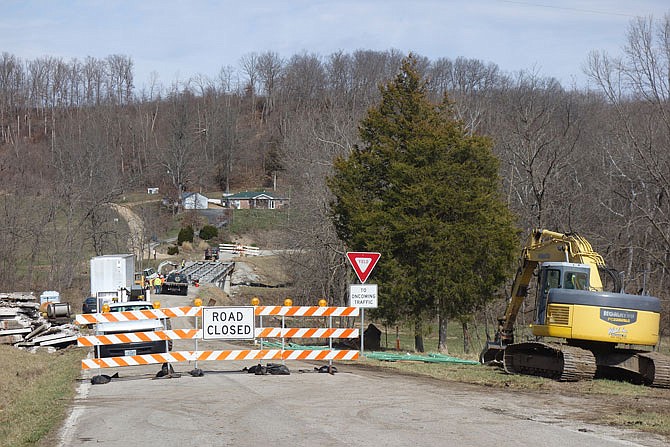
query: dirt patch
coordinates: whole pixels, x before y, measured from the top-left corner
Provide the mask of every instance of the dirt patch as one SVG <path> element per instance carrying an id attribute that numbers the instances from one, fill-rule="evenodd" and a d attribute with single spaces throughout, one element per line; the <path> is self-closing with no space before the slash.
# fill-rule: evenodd
<path id="1" fill-rule="evenodd" d="M 261 285 L 265 287 L 284 287 L 290 282 L 290 278 L 285 269 L 286 260 L 278 255 L 273 255 L 269 256 L 250 256 L 233 258 L 236 265 L 235 271 L 233 275 L 233 284 L 257 285 Z"/>
<path id="2" fill-rule="evenodd" d="M 234 258 L 235 268 L 232 279 L 232 292 L 234 299 L 240 305 L 246 305 L 255 297 L 259 298 L 263 305 L 281 305 L 287 297 L 291 296 L 293 292 L 290 282 L 290 276 L 286 273 L 285 260 L 279 255 L 271 255 L 269 256 L 251 256 Z"/>
<path id="3" fill-rule="evenodd" d="M 235 299 L 230 296 L 220 288 L 212 284 L 208 284 L 197 287 L 197 295 L 202 301 L 204 306 L 232 306 L 241 305 Z"/>

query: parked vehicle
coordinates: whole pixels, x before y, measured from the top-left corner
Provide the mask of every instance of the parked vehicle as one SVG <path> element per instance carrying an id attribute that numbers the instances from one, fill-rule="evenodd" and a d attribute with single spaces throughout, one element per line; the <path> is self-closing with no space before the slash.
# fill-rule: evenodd
<path id="1" fill-rule="evenodd" d="M 144 341 L 110 345 L 102 345 L 95 348 L 96 357 L 100 358 L 107 357 L 114 357 L 164 353 L 172 349 L 172 341 L 157 340 L 155 341 Z M 96 332 L 98 335 L 158 331 L 171 329 L 170 319 L 149 319 L 147 320 L 135 320 L 98 323 Z M 146 301 L 133 301 L 131 302 L 125 302 L 109 303 L 109 312 L 135 311 L 150 310 L 154 308 L 153 303 Z"/>
<path id="2" fill-rule="evenodd" d="M 102 298 L 104 302 L 117 301 L 128 301 L 134 281 L 134 254 L 115 254 L 92 257 L 90 261 L 90 282 L 91 292 L 90 296 L 98 298 Z"/>
<path id="3" fill-rule="evenodd" d="M 208 248 L 205 250 L 204 257 L 205 260 L 218 260 L 219 258 L 219 249 L 218 247 L 214 247 L 212 248 Z"/>
<path id="4" fill-rule="evenodd" d="M 89 297 L 84 300 L 82 307 L 82 312 L 85 313 L 97 313 L 97 298 L 93 297 Z"/>

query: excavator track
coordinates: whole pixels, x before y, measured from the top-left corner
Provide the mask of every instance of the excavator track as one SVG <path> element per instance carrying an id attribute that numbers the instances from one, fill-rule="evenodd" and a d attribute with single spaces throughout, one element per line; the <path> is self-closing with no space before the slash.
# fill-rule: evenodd
<path id="1" fill-rule="evenodd" d="M 647 361 L 646 366 L 641 373 L 643 377 L 646 385 L 662 388 L 670 388 L 670 358 L 657 352 L 648 352 L 646 353 L 639 353 L 638 356 L 641 361 Z"/>
<path id="2" fill-rule="evenodd" d="M 593 379 L 597 369 L 595 357 L 591 351 L 572 346 L 536 342 L 527 342 L 508 345 L 505 350 L 504 357 L 504 368 L 508 373 L 539 376 L 561 381 L 577 381 Z"/>

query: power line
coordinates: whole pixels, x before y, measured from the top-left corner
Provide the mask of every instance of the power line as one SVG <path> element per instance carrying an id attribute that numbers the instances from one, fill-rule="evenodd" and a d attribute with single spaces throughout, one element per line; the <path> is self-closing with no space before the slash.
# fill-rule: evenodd
<path id="1" fill-rule="evenodd" d="M 633 18 L 639 17 L 638 15 L 634 15 L 622 13 L 606 11 L 585 9 L 542 4 L 536 3 L 519 1 L 509 0 L 497 0 L 500 2 L 528 6 L 538 7 L 550 9 L 562 10 L 578 12 L 594 14 L 607 15 L 628 17 Z"/>

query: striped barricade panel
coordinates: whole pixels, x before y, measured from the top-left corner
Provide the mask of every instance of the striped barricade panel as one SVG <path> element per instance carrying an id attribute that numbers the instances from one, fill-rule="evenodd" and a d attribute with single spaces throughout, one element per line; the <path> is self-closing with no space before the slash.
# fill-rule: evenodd
<path id="1" fill-rule="evenodd" d="M 82 369 L 103 368 L 135 366 L 168 363 L 188 362 L 193 360 L 193 356 L 191 352 L 177 352 L 129 356 L 118 357 L 98 358 L 86 359 L 82 360 Z"/>
<path id="2" fill-rule="evenodd" d="M 278 349 L 266 350 L 231 350 L 209 351 L 203 351 L 195 353 L 196 355 L 195 359 L 199 361 L 246 360 L 282 360 L 282 351 Z"/>
<path id="3" fill-rule="evenodd" d="M 284 350 L 282 359 L 287 360 L 354 360 L 359 358 L 359 351 L 351 350 Z"/>
<path id="4" fill-rule="evenodd" d="M 82 336 L 77 339 L 79 347 L 89 347 L 101 345 L 107 345 L 154 341 L 199 339 L 203 339 L 202 334 L 202 330 L 190 329 L 185 329 L 181 330 L 173 330 L 138 332 L 101 335 Z M 360 330 L 349 328 L 281 328 L 267 327 L 265 328 L 256 328 L 255 335 L 258 338 L 358 338 Z"/>
<path id="5" fill-rule="evenodd" d="M 113 312 L 107 313 L 85 314 L 77 314 L 75 321 L 79 324 L 90 324 L 110 322 L 128 321 L 152 319 L 171 318 L 194 316 L 201 316 L 202 312 L 202 307 L 178 307 L 174 308 L 155 309 L 136 311 Z"/>
<path id="6" fill-rule="evenodd" d="M 140 332 L 99 335 L 84 336 L 77 338 L 78 346 L 91 347 L 91 346 L 119 344 L 154 341 L 160 341 L 182 339 L 202 339 L 202 331 L 194 329 L 186 329 L 184 330 L 174 330 L 156 331 Z"/>
<path id="7" fill-rule="evenodd" d="M 172 318 L 194 316 L 202 316 L 202 307 L 182 307 L 136 311 L 114 312 L 107 313 L 81 314 L 76 315 L 76 323 L 81 324 L 93 324 L 101 322 L 111 322 L 167 318 Z M 359 315 L 359 307 L 331 307 L 309 306 L 255 306 L 255 316 L 284 316 L 307 317 L 334 316 L 347 316 L 354 317 Z"/>
<path id="8" fill-rule="evenodd" d="M 257 306 L 255 309 L 255 316 L 284 316 L 307 317 L 334 316 L 359 316 L 359 307 L 331 307 L 309 306 Z"/>
<path id="9" fill-rule="evenodd" d="M 193 361 L 250 360 L 354 360 L 359 357 L 359 352 L 350 350 L 320 350 L 316 351 L 310 350 L 301 351 L 287 350 L 228 350 L 226 351 L 181 351 L 168 353 L 130 356 L 88 359 L 82 360 L 82 369 L 106 368 L 169 363 L 189 362 Z"/>
<path id="10" fill-rule="evenodd" d="M 347 328 L 287 328 L 265 327 L 263 328 L 256 328 L 255 333 L 255 338 L 359 338 L 359 329 Z"/>

